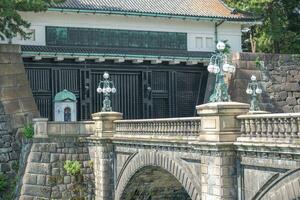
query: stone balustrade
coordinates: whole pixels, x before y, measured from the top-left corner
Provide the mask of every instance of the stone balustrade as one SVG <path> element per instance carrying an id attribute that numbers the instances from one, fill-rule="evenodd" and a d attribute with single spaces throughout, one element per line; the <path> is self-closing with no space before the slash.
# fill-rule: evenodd
<path id="1" fill-rule="evenodd" d="M 201 117 L 193 117 L 191 118 L 178 118 L 156 119 L 129 120 L 119 120 L 115 121 L 116 125 L 116 137 L 137 137 L 135 136 L 142 137 L 161 138 L 186 139 L 196 139 L 200 135 L 201 127 Z"/>
<path id="2" fill-rule="evenodd" d="M 244 138 L 253 138 L 251 139 L 260 138 L 291 139 L 295 139 L 300 138 L 300 113 L 280 113 L 276 114 L 257 114 L 241 115 L 237 117 L 241 122 L 241 137 Z M 239 139 L 238 141 L 243 141 Z"/>
<path id="3" fill-rule="evenodd" d="M 34 137 L 37 138 L 45 138 L 53 136 L 89 136 L 94 134 L 95 132 L 95 122 L 93 121 L 87 121 L 67 122 L 58 122 L 48 121 L 48 119 L 44 118 L 35 118 L 37 119 L 33 119 L 34 125 Z"/>

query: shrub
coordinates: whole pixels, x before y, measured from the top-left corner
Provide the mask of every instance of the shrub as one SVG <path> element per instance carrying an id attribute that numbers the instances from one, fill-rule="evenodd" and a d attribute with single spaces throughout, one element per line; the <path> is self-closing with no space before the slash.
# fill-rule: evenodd
<path id="1" fill-rule="evenodd" d="M 73 161 L 67 160 L 64 165 L 64 168 L 68 174 L 72 176 L 76 176 L 80 174 L 81 170 L 81 164 L 77 161 Z"/>
<path id="2" fill-rule="evenodd" d="M 28 139 L 32 138 L 34 134 L 34 128 L 32 123 L 29 123 L 25 125 L 23 129 L 23 135 Z"/>
<path id="3" fill-rule="evenodd" d="M 0 191 L 5 191 L 9 186 L 9 181 L 7 177 L 5 176 L 7 175 L 1 174 L 0 175 Z"/>

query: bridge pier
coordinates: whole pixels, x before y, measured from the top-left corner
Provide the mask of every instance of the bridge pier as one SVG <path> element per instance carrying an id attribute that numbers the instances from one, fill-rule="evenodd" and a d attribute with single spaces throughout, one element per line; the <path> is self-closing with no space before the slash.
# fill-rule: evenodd
<path id="1" fill-rule="evenodd" d="M 240 123 L 236 116 L 247 113 L 249 109 L 249 105 L 235 102 L 221 102 L 217 103 L 211 103 L 197 106 L 197 111 L 201 118 L 201 133 L 199 137 L 199 146 L 203 146 L 200 148 L 205 148 L 209 155 L 203 155 L 201 159 L 201 185 L 202 189 L 201 196 L 201 200 L 228 200 L 237 199 L 237 179 L 236 156 L 233 144 L 240 135 Z"/>
<path id="2" fill-rule="evenodd" d="M 114 171 L 113 167 L 114 149 L 111 139 L 114 135 L 115 131 L 115 126 L 114 121 L 122 119 L 122 113 L 114 112 L 99 112 L 101 113 L 96 113 L 91 116 L 95 122 L 95 136 L 93 136 L 93 141 L 98 144 L 95 147 L 94 171 L 95 173 L 95 200 L 110 200 L 114 199 Z"/>

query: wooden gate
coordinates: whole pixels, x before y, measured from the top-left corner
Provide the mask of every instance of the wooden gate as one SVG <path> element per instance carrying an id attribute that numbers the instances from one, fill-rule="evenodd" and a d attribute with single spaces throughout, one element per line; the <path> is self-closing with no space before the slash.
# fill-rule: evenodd
<path id="1" fill-rule="evenodd" d="M 152 118 L 179 117 L 196 116 L 195 106 L 203 103 L 207 79 L 207 73 L 203 66 L 170 66 L 166 65 L 162 66 L 124 64 L 124 66 L 113 64 L 106 64 L 82 63 L 39 63 L 26 61 L 25 65 L 33 94 L 42 117 L 53 119 L 53 99 L 56 93 L 64 89 L 71 91 L 76 95 L 78 103 L 78 120 L 85 120 L 90 119 L 91 114 L 97 112 L 101 111 L 102 99 L 102 95 L 96 93 L 96 89 L 101 78 L 104 72 L 108 71 L 117 88 L 117 92 L 112 98 L 112 106 L 114 111 L 122 112 L 125 119 Z"/>

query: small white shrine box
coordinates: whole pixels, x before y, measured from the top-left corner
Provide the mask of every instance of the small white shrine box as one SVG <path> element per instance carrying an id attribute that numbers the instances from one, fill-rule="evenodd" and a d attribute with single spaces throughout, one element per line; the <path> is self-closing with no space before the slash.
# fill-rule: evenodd
<path id="1" fill-rule="evenodd" d="M 54 121 L 60 121 L 65 122 L 76 121 L 77 117 L 77 113 L 76 108 L 77 107 L 76 102 L 77 104 L 76 96 L 71 92 L 67 90 L 63 90 L 55 95 L 54 102 Z"/>

